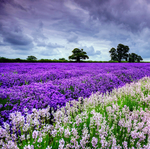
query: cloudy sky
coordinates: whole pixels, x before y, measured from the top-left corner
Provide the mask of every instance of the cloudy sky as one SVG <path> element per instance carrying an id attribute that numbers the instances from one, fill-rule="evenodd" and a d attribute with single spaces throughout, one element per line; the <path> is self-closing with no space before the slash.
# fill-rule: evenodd
<path id="1" fill-rule="evenodd" d="M 141 56 L 146 61 L 150 61 L 150 0 L 0 0 L 0 56 L 11 58 L 19 58 L 26 59 L 28 55 L 33 55 L 40 59 L 42 58 L 47 59 L 58 59 L 63 57 L 67 59 L 71 55 L 74 48 L 82 48 L 86 52 L 90 60 L 100 60 L 105 61 L 110 60 L 110 56 L 109 51 L 112 47 L 116 48 L 119 43 L 129 46 L 130 50 L 129 53 L 135 53 Z"/>

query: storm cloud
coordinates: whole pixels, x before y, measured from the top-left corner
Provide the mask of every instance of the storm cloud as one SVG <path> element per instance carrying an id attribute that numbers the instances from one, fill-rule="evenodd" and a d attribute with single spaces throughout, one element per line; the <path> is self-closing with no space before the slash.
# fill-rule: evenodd
<path id="1" fill-rule="evenodd" d="M 82 48 L 86 52 L 90 60 L 101 60 L 105 61 L 110 60 L 110 56 L 109 51 L 112 47 L 116 48 L 119 43 L 129 46 L 130 50 L 129 53 L 135 53 L 141 56 L 145 61 L 150 61 L 150 0 L 138 0 L 134 1 L 128 0 L 72 0 L 74 1 L 66 0 L 4 0 L 0 0 L 0 47 L 1 56 L 9 58 L 15 58 L 19 57 L 25 59 L 29 55 L 35 55 L 39 59 L 43 58 L 56 59 L 63 57 L 67 59 L 71 55 L 74 48 Z"/>

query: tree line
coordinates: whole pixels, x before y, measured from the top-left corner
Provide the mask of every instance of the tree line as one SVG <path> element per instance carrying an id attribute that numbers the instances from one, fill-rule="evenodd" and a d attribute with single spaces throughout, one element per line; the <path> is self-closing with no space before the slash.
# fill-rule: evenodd
<path id="1" fill-rule="evenodd" d="M 4 57 L 0 57 L 0 62 L 82 62 L 86 59 L 90 59 L 89 58 L 86 52 L 82 49 L 80 50 L 79 48 L 75 48 L 72 52 L 72 53 L 73 54 L 68 57 L 69 61 L 64 58 L 59 58 L 59 60 L 55 59 L 51 60 L 52 59 L 43 59 L 37 60 L 37 58 L 36 57 L 32 55 L 27 57 L 27 59 L 25 60 L 19 58 L 13 59 L 9 59 Z M 127 62 L 140 62 L 140 60 L 143 60 L 142 57 L 134 53 L 128 53 L 129 51 L 129 47 L 125 45 L 121 44 L 118 44 L 117 49 L 114 48 L 114 47 L 110 49 L 109 53 L 110 53 L 111 60 L 109 62 L 118 62 L 120 63 L 124 58 L 126 61 Z M 94 61 L 88 60 L 90 61 L 84 61 L 84 62 L 106 62 L 108 61 Z"/>
<path id="2" fill-rule="evenodd" d="M 111 57 L 111 61 L 116 61 L 121 62 L 122 59 L 124 59 L 129 62 L 136 62 L 134 61 L 140 62 L 140 60 L 143 60 L 142 57 L 134 53 L 128 54 L 129 50 L 129 47 L 125 45 L 121 44 L 118 44 L 117 49 L 113 48 L 111 48 L 111 50 L 109 52 Z"/>
<path id="3" fill-rule="evenodd" d="M 109 51 L 111 59 L 110 61 L 116 61 L 121 62 L 122 59 L 124 59 L 128 62 L 140 62 L 140 60 L 143 60 L 142 57 L 134 53 L 128 54 L 129 50 L 129 47 L 125 45 L 121 44 L 118 44 L 117 49 L 117 51 L 115 48 L 111 48 L 111 50 Z M 88 57 L 86 52 L 84 52 L 82 48 L 81 50 L 77 48 L 75 48 L 72 52 L 73 54 L 67 58 L 70 58 L 68 59 L 77 60 L 75 61 L 80 62 L 81 59 L 89 59 L 89 57 Z"/>

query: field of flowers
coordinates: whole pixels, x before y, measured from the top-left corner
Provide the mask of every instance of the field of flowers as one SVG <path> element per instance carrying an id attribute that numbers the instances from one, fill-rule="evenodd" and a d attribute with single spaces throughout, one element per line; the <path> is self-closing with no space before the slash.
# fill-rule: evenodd
<path id="1" fill-rule="evenodd" d="M 150 64 L 146 63 L 143 64 L 139 63 L 88 63 L 35 63 L 8 63 L 2 64 L 1 62 L 0 67 L 0 147 L 4 149 L 18 148 L 22 149 L 35 148 L 47 149 L 68 148 L 121 148 L 150 148 L 150 107 L 149 109 L 150 99 L 149 93 L 150 87 L 150 79 L 144 76 L 150 76 Z"/>

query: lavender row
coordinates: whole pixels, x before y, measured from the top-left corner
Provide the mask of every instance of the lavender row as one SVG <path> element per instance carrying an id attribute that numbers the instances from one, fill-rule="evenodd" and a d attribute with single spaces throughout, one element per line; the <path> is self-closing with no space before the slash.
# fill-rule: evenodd
<path id="1" fill-rule="evenodd" d="M 58 70 L 40 71 L 40 69 L 38 73 L 33 72 L 35 73 L 31 74 L 29 71 L 29 73 L 21 74 L 2 74 L 0 80 L 0 87 L 3 88 L 8 88 L 13 86 L 17 86 L 26 85 L 37 82 L 37 83 L 40 82 L 45 82 L 52 81 L 58 79 L 68 78 L 75 77 L 83 75 L 88 72 L 84 72 L 78 71 L 78 70 L 74 72 L 66 71 L 61 71 L 61 72 Z"/>
<path id="2" fill-rule="evenodd" d="M 115 71 L 113 75 L 112 73 L 106 74 L 100 74 L 96 75 L 93 77 L 83 76 L 85 77 L 74 78 L 62 80 L 57 80 L 53 81 L 53 84 L 58 85 L 59 85 L 59 91 L 63 94 L 64 94 L 66 98 L 70 98 L 77 99 L 80 97 L 81 97 L 85 98 L 90 96 L 92 92 L 95 93 L 98 91 L 100 91 L 100 93 L 106 93 L 106 91 L 110 92 L 115 88 L 121 87 L 125 85 L 126 83 L 130 83 L 133 81 L 139 80 L 140 79 L 146 75 L 148 76 L 150 73 L 150 69 L 148 72 L 148 70 L 146 71 L 142 69 L 140 70 L 134 69 L 131 71 L 126 70 L 124 71 Z M 135 73 L 136 71 L 136 75 Z"/>
<path id="3" fill-rule="evenodd" d="M 66 64 L 57 64 L 49 63 L 51 64 L 28 63 L 30 64 L 24 63 L 18 64 L 14 64 L 8 63 L 10 64 L 0 64 L 0 88 L 9 88 L 7 87 L 26 85 L 37 82 L 45 82 L 62 79 L 74 77 L 78 77 L 87 75 L 87 74 L 91 76 L 95 75 L 102 73 L 112 72 L 116 70 L 126 70 L 132 69 L 137 66 L 137 69 L 141 69 L 144 65 L 145 69 L 148 69 L 149 64 L 137 64 L 138 65 L 132 64 L 106 64 L 99 64 L 101 63 L 95 64 L 76 64 L 72 63 Z"/>

